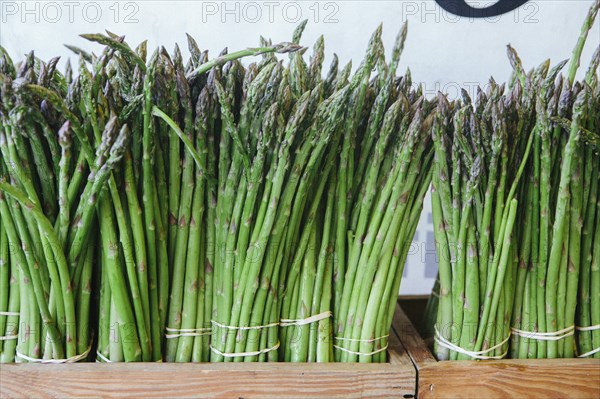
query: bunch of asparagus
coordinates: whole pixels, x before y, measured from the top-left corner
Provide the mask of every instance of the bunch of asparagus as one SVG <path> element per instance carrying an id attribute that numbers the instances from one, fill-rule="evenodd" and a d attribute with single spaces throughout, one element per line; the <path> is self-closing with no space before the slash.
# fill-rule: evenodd
<path id="1" fill-rule="evenodd" d="M 8 311 L 11 328 L 9 336 L 18 339 L 16 349 L 12 338 L 4 343 L 3 356 L 6 360 L 28 361 L 32 359 L 65 359 L 76 360 L 87 355 L 90 349 L 90 309 L 92 264 L 95 254 L 93 220 L 95 213 L 92 202 L 96 199 L 104 178 L 121 158 L 126 142 L 126 135 L 103 139 L 96 157 L 81 124 L 68 122 L 74 117 L 67 103 L 73 100 L 69 95 L 69 76 L 64 76 L 55 70 L 57 58 L 46 64 L 35 59 L 31 53 L 16 70 L 7 54 L 2 50 L 1 59 L 0 118 L 2 122 L 0 133 L 0 150 L 2 154 L 0 165 L 0 204 L 3 262 L 3 282 L 11 281 L 10 290 L 3 290 L 4 302 L 2 312 Z M 73 134 L 87 138 L 74 145 Z M 17 310 L 20 314 L 17 323 L 14 317 Z"/>
<path id="2" fill-rule="evenodd" d="M 8 238 L 7 232 L 0 215 L 0 311 L 0 335 L 2 338 L 0 341 L 0 363 L 14 362 L 16 348 L 18 337 L 18 327 L 20 312 L 20 276 L 16 261 L 11 257 L 12 250 Z"/>
<path id="3" fill-rule="evenodd" d="M 428 130 L 431 123 L 428 117 L 433 108 L 412 85 L 409 74 L 401 78 L 394 78 L 406 36 L 406 25 L 397 36 L 390 63 L 384 62 L 380 28 L 372 36 L 366 57 L 349 84 L 345 83 L 346 67 L 336 84 L 326 86 L 349 91 L 343 124 L 336 127 L 341 132 L 337 139 L 335 155 L 330 155 L 324 170 L 333 164 L 338 165 L 327 182 L 323 178 L 315 190 L 319 198 L 328 184 L 327 195 L 322 204 L 314 202 L 300 231 L 287 232 L 288 237 L 298 237 L 300 241 L 288 241 L 292 247 L 298 247 L 289 270 L 284 272 L 282 320 L 301 320 L 333 310 L 334 331 L 333 346 L 329 336 L 330 322 L 326 319 L 312 326 L 283 327 L 281 337 L 284 352 L 282 359 L 288 361 L 313 361 L 377 362 L 386 360 L 387 338 L 408 246 L 413 236 L 429 181 L 432 155 Z M 371 79 L 371 70 L 377 64 L 378 75 Z M 327 76 L 336 76 L 334 68 Z"/>
<path id="4" fill-rule="evenodd" d="M 600 62 L 600 47 L 594 55 L 594 60 L 586 77 L 586 86 L 588 101 L 586 119 L 582 119 L 581 124 L 582 132 L 586 146 L 579 146 L 579 155 L 584 154 L 578 166 L 582 172 L 582 186 L 576 186 L 580 191 L 582 205 L 579 211 L 583 219 L 581 228 L 579 290 L 577 298 L 577 309 L 575 317 L 576 326 L 577 352 L 579 357 L 589 357 L 600 358 L 600 137 L 598 133 L 600 126 L 600 86 L 597 75 L 593 71 Z M 568 351 L 565 344 L 564 352 Z"/>
<path id="5" fill-rule="evenodd" d="M 513 334 L 510 356 L 521 358 L 543 358 L 572 357 L 576 354 L 575 331 L 598 323 L 600 292 L 594 281 L 594 251 L 593 241 L 595 236 L 597 199 L 595 193 L 599 178 L 597 148 L 598 105 L 597 70 L 600 60 L 600 48 L 595 52 L 583 82 L 574 81 L 584 43 L 600 7 L 600 2 L 595 2 L 585 20 L 580 38 L 575 48 L 566 76 L 550 76 L 538 91 L 536 102 L 536 118 L 533 156 L 528 167 L 530 179 L 521 194 L 522 214 L 526 228 L 522 230 L 518 255 L 519 267 L 515 282 L 515 300 L 512 318 Z M 597 331 L 583 331 L 578 336 L 580 354 L 588 354 L 592 349 L 592 335 L 596 335 L 595 348 L 599 348 Z M 556 71 L 567 63 L 563 61 L 553 70 Z"/>
<path id="6" fill-rule="evenodd" d="M 504 321 L 506 314 L 510 314 L 512 295 L 510 280 L 514 268 L 511 244 L 517 208 L 516 192 L 531 143 L 531 103 L 520 87 L 516 86 L 506 95 L 504 86 L 491 81 L 488 92 L 479 91 L 475 106 L 464 91 L 462 101 L 451 104 L 440 94 L 433 132 L 435 154 L 432 198 L 434 229 L 439 255 L 439 307 L 436 331 L 436 352 L 439 359 L 460 359 L 466 356 L 446 343 L 449 342 L 466 350 L 492 357 L 504 352 L 508 327 Z"/>
<path id="7" fill-rule="evenodd" d="M 6 360 L 36 361 L 41 358 L 74 361 L 83 359 L 90 350 L 91 313 L 98 315 L 98 358 L 104 361 L 160 361 L 169 293 L 169 261 L 167 257 L 167 214 L 160 205 L 168 197 L 165 166 L 159 141 L 170 137 L 168 124 L 155 122 L 151 114 L 153 104 L 172 104 L 172 99 L 156 96 L 162 90 L 155 85 L 171 83 L 169 71 L 174 69 L 168 55 L 155 56 L 148 68 L 144 62 L 146 51 L 144 42 L 133 52 L 120 37 L 110 34 L 84 36 L 107 46 L 99 57 L 80 51 L 79 74 L 75 79 L 69 63 L 65 75 L 55 70 L 57 58 L 45 63 L 31 55 L 16 68 L 2 49 L 1 80 L 2 127 L 0 137 L 2 156 L 0 185 L 3 281 L 20 281 L 10 290 L 3 290 L 3 329 L 8 330 L 3 356 Z M 234 54 L 233 59 L 249 54 L 294 50 L 273 46 Z M 17 333 L 14 320 L 18 309 L 23 336 L 16 350 L 11 346 Z M 203 64 L 204 69 L 193 74 L 195 80 L 212 66 L 224 63 L 227 57 Z M 98 311 L 90 309 L 91 290 L 99 294 Z M 174 169 L 180 169 L 180 152 L 176 151 L 177 158 L 170 161 Z M 157 67 L 167 71 L 155 79 Z M 200 248 L 192 241 L 190 246 Z"/>
<path id="8" fill-rule="evenodd" d="M 595 147 L 586 149 L 586 161 L 596 162 L 594 168 L 593 163 L 586 162 L 584 168 L 584 183 L 583 198 L 585 202 L 585 206 L 582 212 L 585 216 L 581 240 L 581 258 L 578 299 L 576 316 L 577 352 L 579 357 L 589 357 L 600 358 L 600 246 L 600 194 L 599 190 L 600 182 L 600 167 L 599 163 L 600 141 L 595 141 Z M 594 96 L 596 100 L 596 121 L 590 123 L 589 128 L 600 126 L 597 111 L 600 107 L 597 102 L 600 97 L 597 88 Z M 593 109 L 588 107 L 588 112 Z"/>
<path id="9" fill-rule="evenodd" d="M 68 62 L 64 75 L 56 70 L 57 58 L 46 63 L 30 55 L 16 67 L 3 49 L 1 54 L 0 205 L 0 259 L 2 290 L 0 297 L 0 332 L 11 339 L 2 340 L 2 359 L 74 361 L 85 359 L 95 343 L 97 361 L 386 361 L 387 338 L 405 258 L 431 177 L 432 151 L 430 135 L 435 106 L 412 87 L 410 75 L 395 77 L 406 34 L 406 26 L 400 31 L 389 62 L 385 59 L 380 26 L 371 37 L 364 62 L 351 75 L 351 63 L 340 69 L 336 56 L 327 74 L 323 75 L 324 41 L 319 37 L 308 63 L 299 42 L 306 23 L 299 25 L 291 42 L 274 45 L 262 38 L 260 47 L 231 53 L 225 50 L 212 61 L 188 35 L 190 58 L 185 65 L 179 47 L 171 55 L 162 47 L 148 58 L 145 41 L 133 50 L 121 37 L 111 33 L 82 36 L 105 46 L 98 56 L 69 45 L 80 56 L 76 74 Z M 238 58 L 260 54 L 261 60 L 244 67 Z M 291 53 L 286 65 L 273 53 Z M 16 339 L 18 320 L 25 339 Z"/>
<path id="10" fill-rule="evenodd" d="M 377 88 L 364 87 L 366 101 L 359 98 L 351 110 L 358 116 L 347 118 L 346 136 L 341 155 L 341 166 L 337 180 L 338 214 L 335 248 L 339 254 L 334 306 L 336 360 L 354 362 L 384 361 L 387 338 L 406 257 L 421 213 L 424 197 L 431 180 L 430 170 L 433 156 L 430 134 L 435 105 L 425 99 L 419 91 L 413 89 L 409 73 L 396 82 L 393 78 L 397 60 L 393 59 L 389 66 L 383 66 L 376 81 L 371 84 Z M 366 103 L 372 111 L 365 124 L 357 119 Z M 406 31 L 401 31 L 393 55 L 399 55 Z"/>
<path id="11" fill-rule="evenodd" d="M 531 181 L 523 195 L 523 203 L 527 206 L 522 214 L 531 227 L 524 232 L 520 255 L 520 268 L 517 274 L 513 326 L 517 334 L 513 337 L 512 356 L 522 358 L 573 357 L 575 353 L 574 332 L 577 305 L 579 301 L 581 322 L 589 327 L 593 313 L 589 301 L 598 299 L 598 292 L 590 284 L 593 280 L 592 268 L 596 204 L 595 188 L 598 184 L 598 157 L 594 154 L 595 150 L 582 139 L 582 131 L 597 124 L 598 92 L 594 85 L 576 83 L 571 87 L 573 75 L 565 79 L 559 78 L 554 87 L 549 86 L 549 93 L 541 93 L 538 100 L 537 127 L 538 134 L 535 139 L 533 160 L 530 171 Z M 590 83 L 600 60 L 600 51 L 595 57 L 586 81 Z M 581 336 L 581 343 L 586 349 L 591 344 L 590 333 Z M 542 333 L 541 339 L 532 333 Z M 557 338 L 545 340 L 544 336 Z M 522 331 L 532 331 L 529 335 Z"/>
<path id="12" fill-rule="evenodd" d="M 310 220 L 309 210 L 318 206 L 335 157 L 334 143 L 347 95 L 347 90 L 329 91 L 319 75 L 323 56 L 321 42 L 316 48 L 309 69 L 299 54 L 294 54 L 289 69 L 268 55 L 260 64 L 251 64 L 246 70 L 238 62 L 223 68 L 221 79 L 209 77 L 209 89 L 221 114 L 220 129 L 213 131 L 206 141 L 219 144 L 207 150 L 208 170 L 216 170 L 214 183 L 207 182 L 216 201 L 208 204 L 214 222 L 207 226 L 215 241 L 207 240 L 208 245 L 214 245 L 214 254 L 212 292 L 212 308 L 203 327 L 211 330 L 210 361 L 278 361 L 280 308 L 281 291 L 287 288 L 279 282 L 297 248 L 291 236 Z"/>
<path id="13" fill-rule="evenodd" d="M 433 218 L 440 263 L 439 282 L 431 308 L 438 311 L 434 329 L 436 353 L 439 359 L 484 359 L 505 357 L 524 358 L 574 357 L 576 350 L 574 338 L 577 329 L 579 354 L 598 356 L 598 327 L 600 293 L 597 282 L 597 218 L 598 154 L 598 100 L 597 69 L 600 62 L 600 48 L 594 55 L 583 82 L 574 81 L 584 43 L 600 6 L 598 1 L 590 8 L 565 78 L 559 74 L 568 61 L 563 61 L 551 69 L 549 60 L 526 74 L 516 53 L 509 45 L 508 55 L 515 72 L 509 93 L 492 81 L 486 94 L 480 91 L 474 106 L 464 92 L 462 101 L 449 104 L 441 94 L 433 132 L 436 157 L 433 180 Z M 520 220 L 523 227 L 515 227 Z"/>

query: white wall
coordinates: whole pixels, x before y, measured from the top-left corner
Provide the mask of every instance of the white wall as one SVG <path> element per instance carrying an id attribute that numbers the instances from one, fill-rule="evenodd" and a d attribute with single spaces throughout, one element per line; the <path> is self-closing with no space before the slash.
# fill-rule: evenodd
<path id="1" fill-rule="evenodd" d="M 148 38 L 150 49 L 160 44 L 172 49 L 176 41 L 186 48 L 185 32 L 195 37 L 201 47 L 210 49 L 215 56 L 226 45 L 232 50 L 256 45 L 261 34 L 275 42 L 289 40 L 298 20 L 308 18 L 309 22 L 302 43 L 310 46 L 321 33 L 325 36 L 328 56 L 335 51 L 343 64 L 352 58 L 357 65 L 361 59 L 371 32 L 382 22 L 384 27 L 383 37 L 389 49 L 403 21 L 409 20 L 409 33 L 401 68 L 410 67 L 414 80 L 423 84 L 426 91 L 433 95 L 437 90 L 448 91 L 451 97 L 457 95 L 461 86 L 472 91 L 476 84 L 485 85 L 490 75 L 501 81 L 506 80 L 511 70 L 505 54 L 505 47 L 509 42 L 517 49 L 526 67 L 534 67 L 549 57 L 555 62 L 568 58 L 579 35 L 580 27 L 592 0 L 533 0 L 513 12 L 497 18 L 477 20 L 456 17 L 440 9 L 433 0 L 421 1 L 390 0 L 386 1 L 193 1 L 15 1 L 0 0 L 0 42 L 16 60 L 32 49 L 44 60 L 57 55 L 69 58 L 70 52 L 63 47 L 63 43 L 98 49 L 76 35 L 83 33 L 100 32 L 106 29 L 125 36 L 132 45 Z M 429 202 L 427 202 L 411 251 L 401 289 L 402 294 L 426 293 L 431 287 L 435 273 Z M 586 67 L 593 51 L 600 44 L 600 26 L 596 23 L 588 40 L 582 63 Z M 496 1 L 470 1 L 475 6 L 491 5 Z"/>

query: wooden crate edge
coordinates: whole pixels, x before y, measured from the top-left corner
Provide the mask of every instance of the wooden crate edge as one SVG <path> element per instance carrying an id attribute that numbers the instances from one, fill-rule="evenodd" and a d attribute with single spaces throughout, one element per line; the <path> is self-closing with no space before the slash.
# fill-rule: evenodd
<path id="1" fill-rule="evenodd" d="M 600 397 L 600 359 L 541 359 L 537 360 L 511 359 L 492 361 L 464 361 L 438 362 L 400 305 L 400 310 L 396 312 L 393 327 L 417 370 L 417 397 L 422 398 L 503 398 L 507 397 L 538 398 L 585 398 Z"/>
<path id="2" fill-rule="evenodd" d="M 0 398 L 23 398 L 27 397 L 46 398 L 90 398 L 94 397 L 113 398 L 259 398 L 304 398 L 311 396 L 322 398 L 412 398 L 416 393 L 416 370 L 396 334 L 392 332 L 390 336 L 389 350 L 390 362 L 381 364 L 354 364 L 332 363 L 325 364 L 275 363 L 182 364 L 164 363 L 85 363 L 52 365 L 48 364 L 0 364 Z"/>

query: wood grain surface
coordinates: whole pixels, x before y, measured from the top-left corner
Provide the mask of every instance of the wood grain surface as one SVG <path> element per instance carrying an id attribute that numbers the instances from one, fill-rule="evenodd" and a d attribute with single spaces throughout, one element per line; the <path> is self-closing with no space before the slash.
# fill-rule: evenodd
<path id="1" fill-rule="evenodd" d="M 600 397 L 600 360 L 588 359 L 545 359 L 537 360 L 515 359 L 513 360 L 489 361 L 484 362 L 464 361 L 442 362 L 447 364 L 434 366 L 430 365 L 419 368 L 418 398 L 570 398 L 594 399 Z"/>
<path id="2" fill-rule="evenodd" d="M 595 399 L 600 398 L 600 359 L 550 359 L 528 360 L 512 359 L 493 361 L 452 361 L 438 362 L 433 356 L 404 312 L 402 310 L 395 312 L 394 329 L 414 363 L 417 370 L 417 398 L 544 398 Z"/>
<path id="3" fill-rule="evenodd" d="M 85 363 L 56 365 L 34 364 L 0 364 L 0 398 L 308 398 L 413 398 L 416 387 L 416 372 L 413 364 L 395 334 L 390 334 L 389 352 L 389 362 L 382 364 L 333 363 L 321 364 L 311 363 L 229 363 L 225 364 L 123 363 Z"/>

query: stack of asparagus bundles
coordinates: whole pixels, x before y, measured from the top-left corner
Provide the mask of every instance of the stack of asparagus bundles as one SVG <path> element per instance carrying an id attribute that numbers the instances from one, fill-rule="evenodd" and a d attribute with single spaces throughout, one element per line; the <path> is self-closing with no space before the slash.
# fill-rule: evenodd
<path id="1" fill-rule="evenodd" d="M 433 152 L 429 133 L 437 106 L 412 87 L 410 75 L 395 77 L 406 35 L 405 25 L 398 36 L 389 61 L 385 58 L 380 26 L 371 37 L 365 58 L 354 74 L 350 63 L 340 69 L 337 56 L 324 74 L 324 40 L 319 38 L 308 63 L 299 44 L 305 23 L 296 29 L 292 42 L 273 45 L 263 38 L 259 47 L 220 55 L 213 60 L 188 36 L 189 59 L 186 63 L 178 46 L 171 55 L 162 47 L 148 58 L 145 41 L 134 49 L 112 32 L 82 36 L 104 46 L 99 56 L 69 45 L 79 58 L 76 74 L 68 62 L 64 75 L 56 70 L 57 58 L 45 63 L 31 55 L 16 67 L 3 49 L 0 67 L 1 88 L 0 237 L 2 360 L 70 362 L 86 359 L 94 344 L 96 361 L 350 361 L 377 362 L 386 360 L 387 338 L 404 263 L 431 176 Z M 246 66 L 237 59 L 258 54 L 262 59 Z M 289 62 L 279 61 L 273 53 L 290 53 Z"/>
<path id="2" fill-rule="evenodd" d="M 167 215 L 160 203 L 167 203 L 166 162 L 160 148 L 168 149 L 169 125 L 154 120 L 151 113 L 153 104 L 174 106 L 178 97 L 160 97 L 161 86 L 171 82 L 172 63 L 166 52 L 156 55 L 147 67 L 145 63 L 145 42 L 134 52 L 124 43 L 123 38 L 110 34 L 84 37 L 107 45 L 99 57 L 80 51 L 79 75 L 75 78 L 69 63 L 64 75 L 55 70 L 57 58 L 45 63 L 31 55 L 15 69 L 7 53 L 2 50 L 2 123 L 0 147 L 2 154 L 0 189 L 3 281 L 19 281 L 1 294 L 7 296 L 2 315 L 6 332 L 2 359 L 28 361 L 72 362 L 86 358 L 91 348 L 91 330 L 97 326 L 98 359 L 104 361 L 156 361 L 162 358 L 163 331 L 166 324 L 170 274 L 167 253 Z M 273 46 L 235 54 L 234 59 L 248 54 L 297 49 Z M 18 333 L 12 320 L 18 312 L 22 336 L 15 351 L 13 346 Z M 92 291 L 99 296 L 97 309 L 89 307 Z M 181 161 L 179 149 L 171 162 L 179 170 Z M 204 63 L 204 72 L 227 59 Z M 155 79 L 157 69 L 163 74 Z"/>
<path id="3" fill-rule="evenodd" d="M 439 359 L 475 359 L 572 357 L 578 352 L 581 357 L 598 356 L 598 321 L 600 293 L 598 283 L 597 232 L 598 140 L 598 98 L 597 69 L 600 62 L 600 49 L 596 50 L 584 81 L 574 82 L 585 40 L 600 6 L 598 0 L 590 9 L 565 77 L 559 74 L 568 61 L 561 62 L 551 69 L 549 60 L 526 74 L 516 53 L 509 45 L 509 58 L 515 71 L 508 96 L 503 94 L 503 87 L 492 82 L 486 95 L 481 90 L 473 106 L 465 93 L 461 102 L 449 103 L 441 96 L 433 132 L 436 157 L 433 180 L 433 218 L 440 263 L 439 281 L 431 308 L 438 311 L 434 332 L 436 353 Z M 577 346 L 574 340 L 577 330 Z"/>

